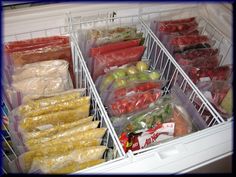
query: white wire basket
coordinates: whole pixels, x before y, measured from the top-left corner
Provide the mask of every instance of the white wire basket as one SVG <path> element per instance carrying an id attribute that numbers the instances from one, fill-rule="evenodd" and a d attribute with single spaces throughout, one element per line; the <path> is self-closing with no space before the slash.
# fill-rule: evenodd
<path id="1" fill-rule="evenodd" d="M 122 158 L 124 154 L 121 151 L 119 146 L 117 142 L 114 138 L 113 133 L 105 117 L 104 112 L 97 94 L 94 90 L 94 85 L 88 73 L 87 69 L 83 64 L 82 60 L 78 59 L 79 54 L 75 52 L 73 42 L 71 42 L 71 47 L 73 55 L 73 63 L 74 73 L 76 77 L 76 88 L 86 88 L 86 95 L 90 97 L 91 102 L 90 115 L 94 115 L 94 120 L 100 120 L 99 128 L 103 127 L 108 129 L 107 130 L 102 140 L 101 144 L 107 147 L 108 149 L 104 154 L 103 158 L 107 160 L 106 164 L 114 159 L 118 159 Z M 31 31 L 27 33 L 17 34 L 9 36 L 4 36 L 4 42 L 16 41 L 17 40 L 30 39 L 38 37 L 43 37 L 59 35 L 69 36 L 69 30 L 68 26 L 62 26 L 43 30 L 35 31 Z M 16 158 L 18 154 L 15 151 L 12 146 L 6 138 L 6 136 L 10 136 L 8 129 L 5 125 L 3 125 L 6 130 L 6 134 L 4 137 L 2 134 L 3 141 L 6 145 L 6 147 L 3 151 L 3 167 L 2 169 L 4 173 L 10 173 L 8 163 Z M 74 60 L 76 60 L 76 66 L 80 66 L 75 68 L 75 63 Z"/>
<path id="2" fill-rule="evenodd" d="M 203 6 L 199 5 L 195 5 L 195 6 L 185 8 L 173 9 L 169 10 L 151 11 L 144 9 L 141 13 L 141 17 L 143 22 L 149 26 L 151 26 L 151 24 L 154 19 L 159 21 L 166 20 L 172 20 L 184 18 L 195 17 L 197 18 L 198 25 L 199 27 L 199 31 L 201 35 L 207 35 L 209 39 L 213 42 L 213 48 L 217 48 L 219 51 L 219 66 L 228 65 L 228 64 L 232 64 L 233 52 L 232 44 L 232 40 L 227 37 L 209 21 L 206 16 L 204 10 L 205 10 Z M 224 120 L 223 118 L 220 114 L 207 99 L 196 86 L 195 87 L 192 81 L 189 82 L 194 86 L 196 93 L 197 91 L 202 98 L 203 98 L 204 102 L 208 104 L 220 121 L 221 122 L 225 121 Z M 156 37 L 158 36 L 154 35 L 155 39 L 161 43 L 161 41 Z M 232 82 L 232 72 L 229 79 L 230 82 Z M 180 64 L 176 63 L 175 63 L 177 67 Z M 151 29 L 152 33 L 154 34 L 153 30 Z M 232 118 L 227 119 L 231 121 Z M 181 68 L 182 72 L 183 73 L 184 72 Z M 172 56 L 173 60 L 175 59 Z"/>
<path id="3" fill-rule="evenodd" d="M 75 53 L 79 53 L 79 57 L 83 61 L 84 65 L 86 64 L 88 55 L 84 43 L 83 37 L 84 33 L 87 29 L 98 28 L 102 27 L 105 28 L 127 26 L 134 26 L 137 28 L 137 32 L 142 32 L 145 39 L 144 44 L 146 48 L 143 58 L 144 60 L 148 60 L 150 68 L 157 70 L 161 73 L 161 78 L 169 81 L 169 82 L 164 89 L 167 94 L 171 87 L 175 85 L 181 89 L 184 94 L 187 88 L 191 90 L 188 96 L 188 99 L 192 104 L 196 98 L 201 101 L 199 106 L 194 105 L 194 106 L 199 114 L 202 115 L 204 111 L 208 111 L 211 114 L 205 119 L 206 127 L 210 127 L 225 122 L 219 115 L 211 106 L 206 99 L 205 99 L 197 88 L 186 74 L 176 62 L 167 50 L 157 38 L 148 25 L 144 21 L 143 19 L 138 16 L 128 16 L 124 17 L 118 17 L 112 18 L 100 19 L 89 21 L 74 22 L 73 17 L 70 21 L 71 28 L 72 32 L 73 40 L 77 47 L 76 46 L 75 50 L 79 50 Z M 105 117 L 108 121 L 110 126 L 112 127 L 112 123 L 109 119 L 108 113 L 106 113 L 105 108 L 100 100 L 101 106 L 103 108 Z M 150 148 L 142 149 L 130 153 L 137 154 L 142 153 L 154 148 L 156 147 L 152 147 Z M 116 134 L 114 135 L 118 141 L 118 144 L 120 144 Z M 129 152 L 125 155 L 129 156 Z M 93 91 L 97 93 L 96 89 Z M 91 81 L 92 83 L 92 78 L 90 77 Z M 182 82 L 176 82 L 180 80 Z"/>

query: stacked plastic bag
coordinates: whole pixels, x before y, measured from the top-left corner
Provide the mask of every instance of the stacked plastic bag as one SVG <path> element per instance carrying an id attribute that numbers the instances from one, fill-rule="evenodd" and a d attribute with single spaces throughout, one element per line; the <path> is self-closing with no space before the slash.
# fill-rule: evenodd
<path id="1" fill-rule="evenodd" d="M 90 106 L 90 98 L 85 96 L 85 89 L 73 89 L 53 96 L 36 99 L 21 105 L 13 110 L 10 115 L 10 132 L 14 149 L 21 155 L 9 165 L 11 166 L 12 172 L 35 173 L 70 173 L 104 162 L 103 155 L 107 147 L 100 144 L 107 128 L 99 128 L 99 121 L 93 121 L 93 116 L 89 116 Z"/>
<path id="2" fill-rule="evenodd" d="M 183 69 L 197 86 L 220 114 L 224 118 L 228 118 L 232 116 L 232 100 L 230 97 L 226 97 L 227 94 L 230 95 L 232 89 L 230 76 L 232 72 L 232 66 L 230 65 L 219 66 L 220 62 L 221 64 L 222 57 L 218 48 L 220 44 L 219 44 L 213 39 L 211 39 L 213 35 L 208 33 L 203 27 L 199 25 L 202 19 L 195 17 L 184 18 L 171 20 L 171 17 L 166 17 L 167 20 L 162 20 L 154 19 L 151 25 L 154 32 L 161 41 L 166 47 Z M 202 115 L 207 118 L 210 114 L 210 113 L 206 111 Z M 201 102 L 196 100 L 196 104 L 200 106 Z"/>

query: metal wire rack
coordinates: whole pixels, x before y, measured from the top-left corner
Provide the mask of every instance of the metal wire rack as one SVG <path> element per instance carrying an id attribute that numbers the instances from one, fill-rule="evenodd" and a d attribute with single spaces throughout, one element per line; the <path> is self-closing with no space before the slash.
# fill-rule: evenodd
<path id="1" fill-rule="evenodd" d="M 157 38 L 148 25 L 144 21 L 143 19 L 138 16 L 128 16 L 124 17 L 120 17 L 112 18 L 100 19 L 89 21 L 82 21 L 79 23 L 73 23 L 72 24 L 73 20 L 71 20 L 71 25 L 72 34 L 74 42 L 77 46 L 76 50 L 78 50 L 79 56 L 83 61 L 84 65 L 86 64 L 87 54 L 86 47 L 84 44 L 84 33 L 86 33 L 86 30 L 94 28 L 106 28 L 122 26 L 135 26 L 138 32 L 142 32 L 145 39 L 144 44 L 146 46 L 146 50 L 143 56 L 143 59 L 148 60 L 151 68 L 157 70 L 161 73 L 161 77 L 169 81 L 167 85 L 164 90 L 168 92 L 173 85 L 178 86 L 185 94 L 188 87 L 188 99 L 192 104 L 196 98 L 201 103 L 198 106 L 193 104 L 200 115 L 202 115 L 204 111 L 208 111 L 211 114 L 204 120 L 208 127 L 222 123 L 224 121 L 219 115 L 211 106 L 201 93 L 186 74 L 174 59 L 163 45 Z M 134 154 L 146 152 L 149 148 L 140 150 L 134 152 Z M 103 109 L 107 120 L 109 120 L 109 117 L 107 113 L 105 113 L 105 106 Z M 111 127 L 112 127 L 111 121 L 108 121 Z M 176 82 L 180 80 L 182 82 Z M 90 78 L 92 83 L 91 76 Z"/>

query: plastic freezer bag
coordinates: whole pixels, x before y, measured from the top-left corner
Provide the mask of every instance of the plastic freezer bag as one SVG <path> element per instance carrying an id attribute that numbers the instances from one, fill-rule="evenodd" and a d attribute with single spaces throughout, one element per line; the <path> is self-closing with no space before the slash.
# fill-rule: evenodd
<path id="1" fill-rule="evenodd" d="M 44 97 L 34 100 L 32 100 L 24 104 L 19 106 L 19 113 L 22 114 L 27 114 L 25 113 L 42 107 L 46 107 L 52 105 L 56 105 L 56 104 L 64 102 L 78 98 L 85 95 L 85 89 L 71 89 L 73 90 L 68 90 L 64 92 L 61 92 L 57 94 L 55 93 L 50 96 L 46 97 Z"/>
<path id="2" fill-rule="evenodd" d="M 55 45 L 55 43 L 58 44 L 69 43 L 69 37 L 67 36 L 51 36 L 49 37 L 45 37 L 29 39 L 25 40 L 17 41 L 7 42 L 4 47 L 5 51 L 9 53 L 12 52 L 25 50 L 29 50 L 43 47 L 48 46 Z"/>
<path id="3" fill-rule="evenodd" d="M 67 73 L 69 65 L 67 61 L 63 60 L 51 60 L 47 61 L 37 62 L 29 64 L 25 64 L 23 67 L 15 68 L 12 78 L 13 81 L 17 81 L 33 77 L 38 77 L 42 76 L 55 75 L 57 72 L 59 76 L 60 75 L 64 75 Z"/>
<path id="4" fill-rule="evenodd" d="M 110 52 L 96 56 L 95 56 L 92 76 L 95 81 L 100 75 L 104 74 L 106 70 L 108 70 L 112 67 L 116 66 L 120 66 L 128 63 L 137 61 L 141 60 L 141 58 L 145 50 L 145 47 L 143 46 L 135 46 L 137 47 L 133 47 L 119 50 Z"/>
<path id="5" fill-rule="evenodd" d="M 61 167 L 59 167 L 49 171 L 49 173 L 54 174 L 66 174 L 71 173 L 91 167 L 102 163 L 105 162 L 105 159 L 96 159 L 98 160 L 93 160 L 82 163 L 77 163 L 76 161 L 72 161 L 67 163 Z"/>
<path id="6" fill-rule="evenodd" d="M 83 153 L 87 151 L 83 151 L 83 149 L 89 150 L 91 146 L 91 148 L 94 149 L 96 149 L 92 147 L 99 147 L 101 141 L 99 140 L 94 139 L 92 140 L 85 140 L 88 141 L 84 144 L 79 142 L 75 142 L 68 144 L 61 144 L 61 147 L 52 148 L 44 149 L 40 149 L 32 151 L 29 151 L 21 155 L 15 160 L 12 163 L 13 167 L 18 167 L 17 171 L 18 170 L 20 172 L 29 172 L 29 171 L 32 167 L 33 164 L 35 160 L 47 161 L 49 159 L 56 159 L 56 158 L 64 155 L 64 159 L 62 159 L 57 162 L 61 163 L 65 163 L 70 159 L 66 159 L 66 157 L 76 150 L 82 150 Z M 95 157 L 96 155 L 96 154 L 90 154 L 91 156 L 92 159 L 94 155 Z M 93 152 L 96 153 L 96 151 Z"/>
<path id="7" fill-rule="evenodd" d="M 68 72 L 64 75 L 59 76 L 56 74 L 45 77 L 37 77 L 29 78 L 22 80 L 14 82 L 13 82 L 11 86 L 7 85 L 3 86 L 5 87 L 5 95 L 7 99 L 8 104 L 14 109 L 16 107 L 32 99 L 36 99 L 40 97 L 51 95 L 51 94 L 56 93 L 62 92 L 66 90 L 72 89 L 73 87 L 69 73 Z"/>
<path id="8" fill-rule="evenodd" d="M 162 91 L 158 89 L 153 89 L 145 92 L 140 92 L 132 94 L 132 93 L 128 96 L 126 96 L 119 98 L 115 100 L 108 100 L 107 105 L 109 105 L 108 110 L 109 114 L 112 116 L 117 116 L 126 115 L 140 111 L 145 109 L 150 106 L 154 106 L 154 103 L 161 97 L 162 93 Z"/>
<path id="9" fill-rule="evenodd" d="M 88 117 L 89 113 L 90 105 L 89 103 L 85 103 L 82 105 L 78 106 L 78 108 L 76 109 L 64 110 L 56 112 L 54 112 L 42 115 L 32 117 L 28 117 L 23 119 L 19 122 L 19 126 L 22 131 L 32 131 L 36 129 L 37 131 L 37 127 L 48 124 L 55 125 L 71 122 L 82 118 Z"/>
<path id="10" fill-rule="evenodd" d="M 38 109 L 30 111 L 25 113 L 21 115 L 25 117 L 33 116 L 37 116 L 50 113 L 55 112 L 61 111 L 74 109 L 78 108 L 83 105 L 88 104 L 90 104 L 90 97 L 86 96 L 86 97 L 77 98 L 75 99 L 69 100 L 65 102 L 59 103 L 55 105 L 50 105 L 46 107 L 42 107 Z"/>
<path id="11" fill-rule="evenodd" d="M 68 129 L 61 131 L 57 132 L 57 133 L 50 136 L 50 135 L 43 137 L 30 139 L 25 141 L 26 146 L 28 147 L 37 146 L 35 145 L 39 144 L 51 141 L 57 139 L 59 139 L 63 137 L 67 137 L 71 135 L 71 134 L 75 134 L 75 132 L 83 132 L 89 130 L 94 129 L 98 127 L 99 121 L 94 121 L 90 122 L 82 124 L 78 124 L 75 126 L 71 127 Z"/>
<path id="12" fill-rule="evenodd" d="M 105 146 L 91 146 L 93 147 L 88 147 L 76 149 L 72 151 L 62 154 L 55 156 L 51 156 L 44 158 L 45 157 L 34 158 L 33 163 L 29 172 L 34 172 L 34 171 L 39 169 L 44 172 L 46 173 L 53 169 L 55 169 L 61 166 L 63 166 L 64 162 L 76 161 L 78 163 L 82 163 L 94 160 L 97 160 L 102 158 L 106 148 Z"/>
<path id="13" fill-rule="evenodd" d="M 52 126 L 51 124 L 46 124 L 53 127 L 52 128 L 44 129 L 46 130 L 42 129 L 40 131 L 36 131 L 30 132 L 23 134 L 25 140 L 33 139 L 42 138 L 48 137 L 60 132 L 64 131 L 79 125 L 83 126 L 84 125 L 87 123 L 91 122 L 93 118 L 92 116 L 85 118 L 72 122 L 59 125 Z M 42 128 L 44 127 L 42 126 L 41 126 Z"/>
<path id="14" fill-rule="evenodd" d="M 86 139 L 95 139 L 102 138 L 104 135 L 107 129 L 105 128 L 94 128 L 96 129 L 87 130 L 82 132 L 80 131 L 71 131 L 70 135 L 62 137 L 63 138 L 56 139 L 49 141 L 46 142 L 42 144 L 38 144 L 34 146 L 32 146 L 26 147 L 30 150 L 33 150 L 44 147 L 57 145 L 59 140 L 59 142 L 63 142 L 68 141 L 65 139 L 69 139 L 74 136 L 77 140 L 78 141 Z"/>

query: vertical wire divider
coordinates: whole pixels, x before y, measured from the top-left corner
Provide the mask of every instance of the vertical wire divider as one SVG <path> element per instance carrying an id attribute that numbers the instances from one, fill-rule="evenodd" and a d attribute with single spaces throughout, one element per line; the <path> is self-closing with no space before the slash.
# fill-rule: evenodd
<path id="1" fill-rule="evenodd" d="M 221 116 L 209 102 L 201 92 L 195 85 L 189 77 L 183 70 L 179 65 L 174 59 L 169 52 L 159 40 L 155 35 L 149 28 L 145 22 L 143 20 L 141 16 L 139 19 L 140 21 L 146 29 L 146 31 L 147 29 L 152 37 L 153 37 L 154 41 L 158 43 L 158 44 L 162 49 L 171 61 L 181 74 L 186 80 L 195 92 L 199 95 L 199 99 L 203 100 L 204 103 L 209 107 L 208 110 L 213 116 L 215 118 L 216 118 L 218 123 L 225 122 L 223 118 Z"/>
<path id="2" fill-rule="evenodd" d="M 113 134 L 112 138 L 113 137 L 114 144 L 115 144 L 120 155 L 120 156 L 124 156 L 125 154 L 125 153 L 120 143 L 116 133 L 112 125 L 111 124 L 110 120 L 105 109 L 101 100 L 101 99 L 98 94 L 95 86 L 90 75 L 88 70 L 84 59 L 74 35 L 72 36 L 72 40 L 74 40 L 74 42 L 77 52 L 78 50 L 79 59 L 83 68 L 85 71 L 86 76 L 88 79 L 91 86 L 91 88 L 94 94 L 96 100 L 97 100 L 99 107 L 100 105 L 101 112 L 103 115 L 104 120 L 108 127 L 108 130 Z"/>
<path id="3" fill-rule="evenodd" d="M 2 134 L 2 137 L 4 141 L 7 145 L 8 147 L 11 151 L 15 157 L 16 159 L 17 157 L 17 156 L 15 152 L 11 146 Z"/>

